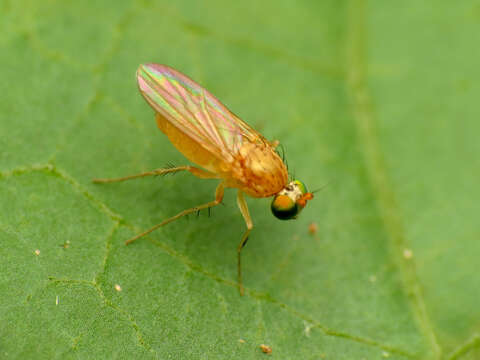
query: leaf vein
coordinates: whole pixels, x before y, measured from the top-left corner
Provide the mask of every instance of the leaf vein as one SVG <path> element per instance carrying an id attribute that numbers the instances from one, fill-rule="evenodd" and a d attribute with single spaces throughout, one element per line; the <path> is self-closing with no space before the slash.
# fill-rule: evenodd
<path id="1" fill-rule="evenodd" d="M 454 360 L 459 359 L 465 355 L 471 350 L 480 348 L 480 334 L 476 333 L 474 333 L 467 341 L 455 350 L 452 353 L 448 358 L 448 360 Z"/>
<path id="2" fill-rule="evenodd" d="M 392 259 L 401 275 L 405 292 L 416 321 L 423 335 L 427 339 L 430 349 L 437 359 L 441 358 L 442 351 L 427 311 L 422 292 L 422 288 L 417 274 L 414 260 L 405 258 L 402 254 L 407 247 L 407 241 L 400 211 L 390 181 L 376 130 L 376 119 L 372 99 L 367 87 L 366 51 L 365 16 L 365 0 L 350 0 L 347 18 L 347 65 L 348 69 L 347 78 L 347 89 L 351 102 L 353 115 L 363 153 L 366 169 L 376 202 L 379 209 L 392 252 Z"/>

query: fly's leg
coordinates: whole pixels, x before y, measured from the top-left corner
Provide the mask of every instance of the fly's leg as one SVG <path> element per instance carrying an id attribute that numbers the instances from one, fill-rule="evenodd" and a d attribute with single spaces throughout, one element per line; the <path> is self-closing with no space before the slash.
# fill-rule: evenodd
<path id="1" fill-rule="evenodd" d="M 238 259 L 237 266 L 238 276 L 238 280 L 240 295 L 243 296 L 244 294 L 244 290 L 242 278 L 241 263 L 241 252 L 243 248 L 246 244 L 248 240 L 249 234 L 253 227 L 253 224 L 249 212 L 247 204 L 244 198 L 243 194 L 239 189 L 237 196 L 237 203 L 241 213 L 246 223 L 247 229 L 243 235 L 241 240 L 237 248 L 237 255 Z"/>
<path id="2" fill-rule="evenodd" d="M 182 217 L 189 214 L 205 209 L 213 207 L 221 203 L 224 193 L 224 188 L 223 181 L 217 186 L 215 196 L 215 200 L 208 203 L 187 209 L 172 217 L 167 219 L 160 223 L 145 231 L 126 241 L 126 245 L 128 245 L 134 241 L 148 234 L 161 227 Z"/>
<path id="3" fill-rule="evenodd" d="M 269 140 L 269 144 L 273 147 L 271 148 L 276 149 L 279 145 L 280 144 L 279 140 L 275 140 L 277 139 L 270 141 Z"/>
<path id="4" fill-rule="evenodd" d="M 180 166 L 177 167 L 158 169 L 151 171 L 133 175 L 118 178 L 104 179 L 93 179 L 92 181 L 95 183 L 108 183 L 119 182 L 137 178 L 159 175 L 164 175 L 169 173 L 173 173 L 181 171 L 188 171 L 197 177 L 202 178 L 219 178 L 216 174 L 191 166 Z"/>

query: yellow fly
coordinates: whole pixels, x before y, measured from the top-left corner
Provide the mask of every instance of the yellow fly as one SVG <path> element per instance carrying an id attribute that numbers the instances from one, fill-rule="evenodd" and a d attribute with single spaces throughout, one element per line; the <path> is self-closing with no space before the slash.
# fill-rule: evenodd
<path id="1" fill-rule="evenodd" d="M 237 203 L 247 227 L 237 248 L 238 264 L 238 280 L 240 295 L 244 293 L 241 268 L 241 250 L 245 245 L 253 225 L 244 195 L 259 198 L 274 196 L 271 206 L 272 213 L 279 219 L 286 220 L 295 218 L 306 205 L 307 201 L 313 199 L 313 194 L 307 191 L 306 186 L 298 180 L 288 181 L 287 167 L 275 151 L 279 141 L 270 142 L 231 112 L 209 92 L 185 75 L 167 66 L 152 63 L 140 65 L 137 71 L 137 79 L 140 92 L 156 113 L 156 121 L 159 128 L 169 139 L 172 144 L 188 159 L 202 168 L 198 168 L 190 165 L 160 169 L 126 177 L 111 179 L 94 179 L 94 183 L 107 183 L 154 175 L 158 175 L 183 171 L 188 171 L 197 177 L 204 179 L 219 179 L 221 183 L 216 187 L 215 200 L 183 211 L 127 241 L 127 244 L 183 216 L 216 206 L 222 202 L 225 188 L 238 188 Z"/>

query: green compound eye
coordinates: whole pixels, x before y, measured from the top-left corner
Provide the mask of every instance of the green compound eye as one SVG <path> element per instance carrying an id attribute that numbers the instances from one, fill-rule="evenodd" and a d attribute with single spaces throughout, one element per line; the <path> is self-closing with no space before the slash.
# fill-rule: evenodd
<path id="1" fill-rule="evenodd" d="M 306 194 L 307 192 L 307 190 L 306 185 L 302 182 L 298 180 L 294 180 L 294 182 L 299 188 L 302 193 L 302 194 Z"/>
<path id="2" fill-rule="evenodd" d="M 289 196 L 285 195 L 276 195 L 273 200 L 271 206 L 271 210 L 274 216 L 282 220 L 288 220 L 296 217 L 299 212 L 299 207 Z"/>

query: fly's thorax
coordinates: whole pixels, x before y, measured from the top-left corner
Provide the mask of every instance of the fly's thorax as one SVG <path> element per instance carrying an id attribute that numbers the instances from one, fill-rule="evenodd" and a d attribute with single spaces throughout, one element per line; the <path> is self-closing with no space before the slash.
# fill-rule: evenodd
<path id="1" fill-rule="evenodd" d="M 238 188 L 250 196 L 255 197 L 268 197 L 277 193 L 283 189 L 287 183 L 288 179 L 288 174 L 287 169 L 282 160 L 268 143 L 264 142 L 259 142 L 255 143 L 249 142 L 245 142 L 240 148 L 235 158 L 234 165 L 232 168 L 232 180 L 236 183 L 231 185 Z"/>

